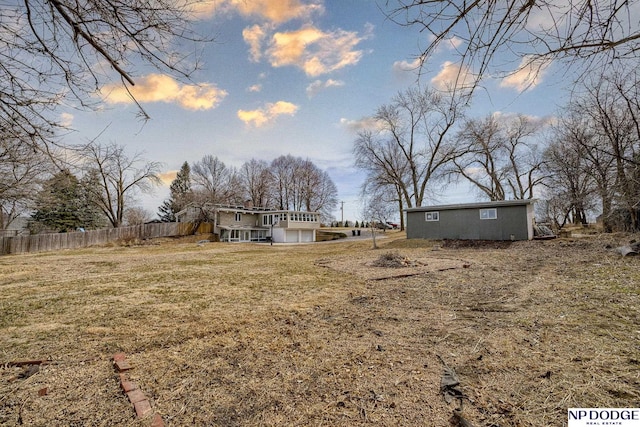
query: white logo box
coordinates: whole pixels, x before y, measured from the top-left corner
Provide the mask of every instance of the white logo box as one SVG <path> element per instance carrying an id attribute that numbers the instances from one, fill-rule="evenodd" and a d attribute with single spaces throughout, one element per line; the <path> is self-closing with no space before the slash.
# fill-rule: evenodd
<path id="1" fill-rule="evenodd" d="M 640 427 L 640 408 L 569 408 L 567 414 L 568 420 L 567 427 L 581 427 L 604 426 Z"/>

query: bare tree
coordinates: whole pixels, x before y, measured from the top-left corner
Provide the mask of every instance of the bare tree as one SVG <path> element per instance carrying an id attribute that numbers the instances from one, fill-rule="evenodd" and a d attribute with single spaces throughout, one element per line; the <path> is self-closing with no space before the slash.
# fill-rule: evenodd
<path id="1" fill-rule="evenodd" d="M 450 95 L 428 89 L 422 90 L 410 89 L 395 96 L 390 104 L 380 107 L 374 116 L 378 128 L 360 133 L 354 144 L 354 153 L 356 157 L 356 166 L 366 171 L 371 182 L 375 182 L 380 186 L 391 186 L 402 201 L 408 208 L 422 205 L 432 188 L 445 174 L 447 165 L 456 153 L 454 144 L 450 137 L 455 123 L 462 115 L 462 101 Z"/>
<path id="2" fill-rule="evenodd" d="M 484 1 L 448 0 L 385 0 L 390 19 L 402 25 L 417 27 L 427 37 L 428 43 L 420 55 L 422 65 L 440 48 L 447 44 L 456 47 L 462 72 L 472 70 L 478 83 L 483 76 L 503 72 L 523 71 L 530 74 L 530 79 L 552 60 L 567 60 L 571 64 L 578 62 L 584 66 L 584 71 L 602 68 L 612 62 L 626 60 L 637 61 L 640 50 L 640 28 L 637 21 L 638 0 L 622 1 L 610 1 L 570 0 L 559 2 L 552 0 Z M 510 70 L 499 69 L 506 63 L 510 65 Z M 510 55 L 511 63 L 504 55 Z"/>
<path id="3" fill-rule="evenodd" d="M 155 162 L 147 162 L 142 158 L 142 154 L 138 153 L 131 157 L 127 156 L 124 147 L 113 144 L 104 146 L 92 143 L 84 147 L 83 167 L 87 173 L 94 175 L 93 184 L 89 186 L 93 192 L 92 196 L 94 202 L 106 216 L 113 227 L 118 227 L 123 224 L 125 211 L 131 202 L 131 198 L 137 191 L 148 192 L 156 185 L 160 183 L 159 173 L 162 164 Z"/>
<path id="4" fill-rule="evenodd" d="M 281 156 L 273 160 L 270 165 L 270 169 L 274 180 L 274 197 L 277 209 L 294 209 L 295 203 L 295 198 L 296 174 L 297 164 L 299 159 L 287 154 L 286 156 Z"/>
<path id="5" fill-rule="evenodd" d="M 386 224 L 388 220 L 393 214 L 395 210 L 395 206 L 394 194 L 389 187 L 381 187 L 374 185 L 368 188 L 366 184 L 362 186 L 361 197 L 363 204 L 361 215 L 369 223 L 372 239 L 372 243 L 373 249 L 377 249 L 376 235 L 377 231 L 377 225 L 382 224 Z"/>
<path id="6" fill-rule="evenodd" d="M 272 161 L 270 168 L 274 184 L 274 199 L 278 209 L 285 209 L 320 212 L 325 220 L 331 217 L 332 212 L 337 205 L 337 188 L 327 173 L 319 169 L 312 161 L 287 155 L 278 157 Z"/>
<path id="7" fill-rule="evenodd" d="M 60 125 L 53 117 L 53 110 L 65 100 L 85 108 L 90 107 L 96 102 L 93 96 L 105 82 L 121 80 L 123 85 L 134 85 L 133 68 L 141 61 L 154 66 L 163 72 L 178 76 L 186 77 L 199 66 L 192 56 L 193 48 L 185 46 L 185 42 L 205 41 L 190 28 L 195 17 L 192 2 L 167 0 L 89 0 L 81 2 L 66 0 L 25 0 L 20 2 L 4 2 L 0 10 L 0 126 L 10 137 L 17 138 L 23 143 L 37 146 L 44 141 L 51 141 Z"/>
<path id="8" fill-rule="evenodd" d="M 477 189 L 491 200 L 505 200 L 505 191 L 504 184 L 507 171 L 506 166 L 500 156 L 504 142 L 501 136 L 500 128 L 494 116 L 490 115 L 483 119 L 470 119 L 466 121 L 457 136 L 460 144 L 460 154 L 454 157 L 452 163 L 457 174 L 463 177 L 474 185 Z"/>
<path id="9" fill-rule="evenodd" d="M 303 201 L 302 205 L 307 212 L 321 212 L 322 220 L 327 221 L 333 216 L 333 212 L 337 205 L 338 201 L 337 197 L 338 193 L 337 188 L 327 172 L 321 170 L 308 159 L 302 162 L 303 167 L 300 178 L 301 186 L 300 190 Z"/>
<path id="10" fill-rule="evenodd" d="M 124 215 L 124 224 L 128 226 L 141 225 L 151 221 L 155 215 L 153 213 L 141 207 L 137 206 L 133 206 L 126 209 Z"/>
<path id="11" fill-rule="evenodd" d="M 201 204 L 205 203 L 224 204 L 239 204 L 243 203 L 240 185 L 237 181 L 237 174 L 234 168 L 227 167 L 227 165 L 217 157 L 212 155 L 205 155 L 201 160 L 193 164 L 191 171 L 191 175 L 193 183 L 193 190 L 196 196 L 195 199 Z"/>
<path id="12" fill-rule="evenodd" d="M 544 167 L 547 178 L 545 182 L 544 198 L 547 208 L 546 216 L 555 223 L 556 228 L 562 228 L 567 222 L 587 224 L 587 213 L 594 208 L 594 200 L 597 188 L 587 150 L 583 141 L 589 138 L 588 134 L 589 130 L 582 127 L 579 122 L 573 122 L 567 117 L 563 117 L 556 126 L 552 135 L 552 140 L 545 151 L 545 162 Z"/>
<path id="13" fill-rule="evenodd" d="M 240 168 L 238 174 L 245 200 L 250 200 L 253 206 L 262 207 L 266 207 L 271 205 L 273 186 L 273 177 L 270 171 L 268 161 L 252 159 L 244 163 Z"/>
<path id="14" fill-rule="evenodd" d="M 15 139 L 10 137 L 4 138 L 0 136 L 0 229 L 5 229 L 18 217 L 26 213 L 29 209 L 42 181 L 48 177 L 48 171 L 51 166 L 39 152 L 35 152 Z"/>
<path id="15" fill-rule="evenodd" d="M 458 134 L 459 151 L 452 161 L 457 174 L 466 179 L 491 200 L 520 199 L 528 199 L 533 198 L 535 188 L 541 184 L 545 178 L 542 168 L 544 163 L 541 148 L 541 124 L 523 115 L 512 117 L 500 117 L 490 115 L 482 119 L 468 119 Z"/>
<path id="16" fill-rule="evenodd" d="M 366 172 L 366 178 L 362 188 L 362 196 L 366 198 L 367 192 L 390 191 L 395 195 L 394 199 L 397 203 L 400 220 L 400 229 L 404 231 L 404 217 L 403 213 L 405 201 L 410 198 L 408 193 L 406 184 L 409 170 L 409 164 L 406 158 L 396 147 L 395 142 L 388 140 L 380 141 L 372 131 L 368 130 L 360 132 L 354 144 L 353 151 L 355 158 L 355 166 Z"/>
<path id="17" fill-rule="evenodd" d="M 589 130 L 589 138 L 579 139 L 587 150 L 587 155 L 592 167 L 594 178 L 598 184 L 603 208 L 603 217 L 606 229 L 610 228 L 609 220 L 614 206 L 625 212 L 629 218 L 629 227 L 636 231 L 639 227 L 637 212 L 640 201 L 640 192 L 637 181 L 638 158 L 640 157 L 640 110 L 637 99 L 640 82 L 637 72 L 634 68 L 629 72 L 618 71 L 585 82 L 582 94 L 574 99 L 569 107 L 575 117 L 579 117 L 582 127 Z"/>
<path id="18" fill-rule="evenodd" d="M 320 212 L 325 219 L 330 217 L 337 204 L 337 188 L 327 173 L 321 170 L 311 161 L 289 155 L 277 157 L 270 163 L 253 159 L 245 163 L 237 170 L 228 167 L 217 157 L 209 155 L 193 165 L 192 172 L 195 193 L 200 194 L 195 198 L 201 203 L 243 204 L 248 201 L 254 206 L 275 207 L 279 209 Z"/>

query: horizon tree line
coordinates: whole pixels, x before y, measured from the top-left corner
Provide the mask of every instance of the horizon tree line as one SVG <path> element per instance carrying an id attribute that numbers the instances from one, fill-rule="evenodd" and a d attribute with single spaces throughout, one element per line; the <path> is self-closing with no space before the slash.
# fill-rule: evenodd
<path id="1" fill-rule="evenodd" d="M 365 173 L 365 180 L 361 188 L 364 212 L 390 215 L 381 205 L 395 205 L 404 230 L 403 209 L 436 203 L 452 184 L 466 183 L 475 192 L 478 199 L 493 201 L 513 199 L 539 199 L 537 210 L 539 220 L 552 222 L 557 228 L 572 223 L 586 224 L 589 216 L 599 215 L 605 230 L 640 230 L 640 81 L 637 69 L 620 68 L 589 79 L 575 88 L 573 97 L 557 117 L 538 118 L 522 115 L 488 114 L 484 117 L 470 117 L 465 114 L 469 99 L 453 92 L 445 93 L 429 88 L 418 89 L 412 88 L 395 96 L 390 103 L 379 107 L 373 115 L 375 125 L 359 132 L 353 143 L 354 165 Z"/>
<path id="2" fill-rule="evenodd" d="M 205 203 L 241 206 L 247 204 L 256 207 L 315 212 L 320 212 L 324 220 L 330 218 L 338 203 L 337 189 L 327 172 L 320 169 L 310 160 L 283 154 L 269 163 L 264 160 L 252 159 L 244 163 L 238 168 L 228 166 L 216 156 L 206 155 L 192 165 L 185 161 L 170 186 L 170 196 L 159 208 L 159 216 L 162 221 L 175 221 L 175 214 L 190 204 L 201 205 Z"/>
<path id="3" fill-rule="evenodd" d="M 5 162 L 0 158 L 0 170 L 6 172 L 12 168 L 22 173 L 2 174 L 0 188 L 4 187 L 5 183 L 10 184 L 13 191 L 8 195 L 0 191 L 0 216 L 3 220 L 3 229 L 20 216 L 29 215 L 31 232 L 48 231 L 64 232 L 79 229 L 94 229 L 106 226 L 117 227 L 147 218 L 135 204 L 135 196 L 140 192 L 147 192 L 160 183 L 159 175 L 161 163 L 146 161 L 139 152 L 133 155 L 126 154 L 124 147 L 113 143 L 107 145 L 91 144 L 65 151 L 65 158 L 51 154 L 46 156 L 31 152 L 12 162 Z M 36 161 L 38 169 L 29 175 L 29 180 L 16 179 L 31 170 L 26 167 Z"/>
<path id="4" fill-rule="evenodd" d="M 94 142 L 65 153 L 66 161 L 42 155 L 38 156 L 21 144 L 11 144 L 9 140 L 3 140 L 0 153 L 0 226 L 3 230 L 18 217 L 30 214 L 30 232 L 52 231 L 59 232 L 138 224 L 152 220 L 152 214 L 135 205 L 135 196 L 150 191 L 160 184 L 161 163 L 144 160 L 141 153 L 128 155 L 124 147 L 116 144 L 101 145 Z M 205 203 L 241 205 L 248 201 L 255 206 L 276 207 L 280 209 L 315 211 L 321 212 L 324 218 L 329 218 L 337 203 L 337 189 L 327 172 L 321 170 L 310 160 L 288 155 L 279 157 L 270 164 L 263 160 L 250 159 L 239 168 L 228 167 L 214 155 L 205 155 L 191 167 L 188 162 L 184 163 L 170 186 L 170 196 L 159 208 L 158 216 L 164 221 L 174 221 L 176 213 L 189 203 Z"/>

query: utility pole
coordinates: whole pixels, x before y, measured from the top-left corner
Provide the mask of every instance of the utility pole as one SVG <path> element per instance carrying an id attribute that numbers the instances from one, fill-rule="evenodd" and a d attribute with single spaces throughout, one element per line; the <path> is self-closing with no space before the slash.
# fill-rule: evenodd
<path id="1" fill-rule="evenodd" d="M 341 201 L 341 224 L 343 227 L 344 223 L 344 201 Z"/>

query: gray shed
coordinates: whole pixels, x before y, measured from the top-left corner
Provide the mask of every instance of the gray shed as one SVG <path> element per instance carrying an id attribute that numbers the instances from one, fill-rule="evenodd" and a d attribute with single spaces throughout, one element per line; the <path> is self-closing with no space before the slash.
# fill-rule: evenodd
<path id="1" fill-rule="evenodd" d="M 482 240 L 533 240 L 534 233 L 533 229 L 534 221 L 533 209 L 535 200 L 523 200 L 501 201 L 478 203 L 430 206 L 419 207 L 406 209 L 407 215 L 407 238 Z"/>

